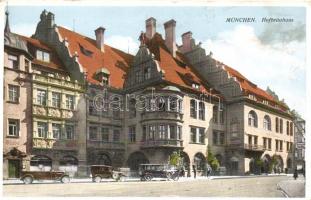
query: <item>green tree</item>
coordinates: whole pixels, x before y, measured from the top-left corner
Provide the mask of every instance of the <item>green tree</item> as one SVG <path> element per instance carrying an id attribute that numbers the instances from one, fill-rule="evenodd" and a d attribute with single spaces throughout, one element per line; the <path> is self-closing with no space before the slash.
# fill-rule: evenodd
<path id="1" fill-rule="evenodd" d="M 181 157 L 179 152 L 174 151 L 170 156 L 169 161 L 170 165 L 179 166 L 181 161 Z"/>
<path id="2" fill-rule="evenodd" d="M 207 161 L 208 163 L 215 172 L 219 167 L 220 165 L 218 160 L 217 159 L 211 151 L 209 146 L 208 145 L 207 152 Z"/>

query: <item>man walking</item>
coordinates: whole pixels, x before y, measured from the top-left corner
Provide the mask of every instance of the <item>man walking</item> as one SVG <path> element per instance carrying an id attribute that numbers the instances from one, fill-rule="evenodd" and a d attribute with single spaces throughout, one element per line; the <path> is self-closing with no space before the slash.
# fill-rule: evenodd
<path id="1" fill-rule="evenodd" d="M 211 173 L 212 169 L 210 165 L 208 164 L 206 164 L 206 176 L 209 177 Z"/>
<path id="2" fill-rule="evenodd" d="M 191 166 L 193 167 L 194 178 L 196 179 L 196 166 L 195 165 Z"/>

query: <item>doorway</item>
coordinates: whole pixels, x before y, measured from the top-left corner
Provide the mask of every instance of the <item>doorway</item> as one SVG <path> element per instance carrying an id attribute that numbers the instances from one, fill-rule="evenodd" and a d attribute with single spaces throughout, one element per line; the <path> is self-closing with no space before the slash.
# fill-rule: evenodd
<path id="1" fill-rule="evenodd" d="M 20 160 L 8 160 L 8 164 L 9 178 L 19 178 L 20 176 Z"/>

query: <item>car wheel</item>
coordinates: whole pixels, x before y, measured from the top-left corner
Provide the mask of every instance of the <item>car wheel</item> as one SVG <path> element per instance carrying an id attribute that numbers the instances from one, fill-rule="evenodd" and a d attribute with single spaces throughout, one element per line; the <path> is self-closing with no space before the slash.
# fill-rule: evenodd
<path id="1" fill-rule="evenodd" d="M 179 174 L 176 174 L 172 177 L 174 181 L 178 181 L 179 179 Z"/>
<path id="2" fill-rule="evenodd" d="M 94 181 L 94 182 L 99 183 L 101 182 L 101 177 L 100 176 L 95 176 Z"/>
<path id="3" fill-rule="evenodd" d="M 118 173 L 114 173 L 113 172 L 112 177 L 114 180 L 119 180 L 120 178 L 119 174 Z"/>
<path id="4" fill-rule="evenodd" d="M 168 172 L 166 175 L 167 179 L 170 180 L 172 179 L 172 173 Z"/>
<path id="5" fill-rule="evenodd" d="M 24 185 L 25 184 L 31 184 L 33 182 L 33 178 L 31 176 L 27 176 L 23 178 Z"/>
<path id="6" fill-rule="evenodd" d="M 70 180 L 69 176 L 64 176 L 61 178 L 61 182 L 64 183 L 69 183 L 70 181 Z"/>
<path id="7" fill-rule="evenodd" d="M 151 181 L 152 180 L 152 176 L 150 175 L 145 175 L 144 178 L 146 181 Z"/>

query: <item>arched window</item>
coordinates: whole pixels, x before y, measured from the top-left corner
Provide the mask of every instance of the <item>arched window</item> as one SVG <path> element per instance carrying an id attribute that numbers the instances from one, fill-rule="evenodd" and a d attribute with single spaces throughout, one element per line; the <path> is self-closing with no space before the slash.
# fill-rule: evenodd
<path id="1" fill-rule="evenodd" d="M 193 118 L 197 118 L 197 112 L 196 114 L 197 108 L 196 100 L 195 99 L 191 99 L 190 104 L 190 116 Z"/>
<path id="2" fill-rule="evenodd" d="M 205 120 L 205 107 L 204 102 L 199 102 L 199 119 L 204 120 Z"/>
<path id="3" fill-rule="evenodd" d="M 248 124 L 249 126 L 258 127 L 258 124 L 257 115 L 253 110 L 249 112 L 248 117 Z"/>
<path id="4" fill-rule="evenodd" d="M 271 120 L 269 116 L 267 115 L 264 116 L 263 126 L 265 130 L 270 130 L 271 132 Z"/>
<path id="5" fill-rule="evenodd" d="M 166 102 L 164 98 L 163 97 L 159 97 L 157 100 L 157 107 L 159 111 L 165 111 L 166 109 Z"/>
<path id="6" fill-rule="evenodd" d="M 278 134 L 279 131 L 279 119 L 280 118 L 276 117 L 275 122 L 275 129 Z"/>

